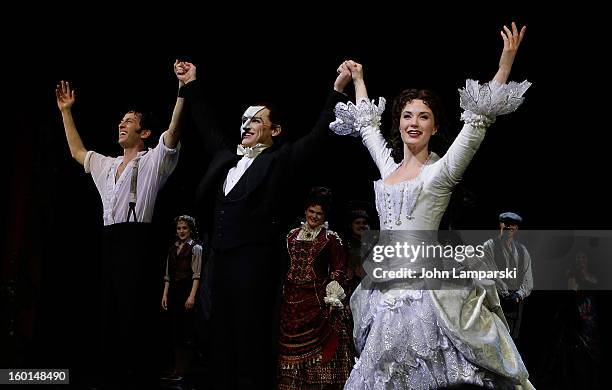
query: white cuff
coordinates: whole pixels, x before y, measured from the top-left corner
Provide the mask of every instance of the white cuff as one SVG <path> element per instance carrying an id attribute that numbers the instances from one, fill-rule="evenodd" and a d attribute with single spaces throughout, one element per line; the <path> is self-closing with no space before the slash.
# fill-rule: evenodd
<path id="1" fill-rule="evenodd" d="M 470 125 L 474 127 L 483 128 L 488 128 L 491 124 L 495 122 L 496 116 L 491 116 L 476 114 L 470 111 L 464 111 L 461 115 L 461 120 Z"/>
<path id="2" fill-rule="evenodd" d="M 343 289 L 337 281 L 333 280 L 326 286 L 326 296 L 324 299 L 324 303 L 337 307 L 343 307 L 341 300 L 345 298 L 346 295 Z"/>
<path id="3" fill-rule="evenodd" d="M 481 86 L 478 81 L 468 79 L 464 88 L 459 90 L 460 98 L 460 105 L 464 110 L 469 111 L 474 115 L 482 115 L 489 118 L 507 114 L 516 110 L 524 101 L 523 95 L 532 84 L 526 80 L 520 83 L 512 82 L 508 84 L 500 84 L 494 80 Z"/>
<path id="4" fill-rule="evenodd" d="M 90 167 L 90 161 L 91 157 L 94 152 L 92 150 L 88 150 L 86 154 L 83 165 L 85 173 L 89 173 L 91 172 Z"/>
<path id="5" fill-rule="evenodd" d="M 366 99 L 360 99 L 355 106 L 352 102 L 344 103 L 338 103 L 335 108 L 336 120 L 330 124 L 330 129 L 339 135 L 347 135 L 358 136 L 361 130 L 367 126 L 378 128 L 380 127 L 382 113 L 384 112 L 386 100 L 381 97 L 377 106 L 372 99 L 371 102 Z"/>
<path id="6" fill-rule="evenodd" d="M 165 142 L 164 137 L 165 133 L 169 131 L 168 129 L 161 134 L 159 141 L 159 144 L 165 152 L 167 154 L 174 154 L 178 152 L 180 150 L 181 146 L 180 141 L 178 142 L 176 147 L 174 148 L 170 148 L 165 145 L 164 140 Z"/>

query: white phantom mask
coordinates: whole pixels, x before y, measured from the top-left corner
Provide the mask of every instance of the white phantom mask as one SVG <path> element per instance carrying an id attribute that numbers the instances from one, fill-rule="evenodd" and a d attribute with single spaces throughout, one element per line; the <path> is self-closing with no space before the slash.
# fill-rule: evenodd
<path id="1" fill-rule="evenodd" d="M 240 136 L 243 137 L 245 132 L 250 128 L 251 121 L 254 116 L 266 107 L 263 106 L 249 106 L 243 114 L 242 118 L 243 122 L 241 126 Z"/>

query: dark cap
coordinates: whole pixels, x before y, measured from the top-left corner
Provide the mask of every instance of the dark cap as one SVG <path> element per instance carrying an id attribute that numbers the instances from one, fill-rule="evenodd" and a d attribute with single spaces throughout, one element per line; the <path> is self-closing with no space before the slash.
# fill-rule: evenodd
<path id="1" fill-rule="evenodd" d="M 368 213 L 364 210 L 358 209 L 354 210 L 351 210 L 349 213 L 348 218 L 349 216 L 349 221 L 352 222 L 356 220 L 356 219 L 363 218 L 367 220 L 368 222 L 370 221 L 370 217 Z"/>
<path id="2" fill-rule="evenodd" d="M 516 224 L 518 225 L 522 223 L 522 219 L 518 214 L 511 212 L 504 212 L 499 215 L 499 221 L 505 223 L 509 223 Z"/>

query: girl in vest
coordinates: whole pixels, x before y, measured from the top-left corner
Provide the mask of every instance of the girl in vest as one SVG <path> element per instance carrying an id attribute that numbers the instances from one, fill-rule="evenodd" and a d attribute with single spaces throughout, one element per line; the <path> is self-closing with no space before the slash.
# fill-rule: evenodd
<path id="1" fill-rule="evenodd" d="M 175 218 L 176 226 L 176 241 L 170 245 L 167 258 L 164 288 L 161 304 L 162 308 L 170 313 L 170 326 L 172 334 L 172 340 L 174 347 L 174 373 L 167 378 L 174 381 L 180 381 L 188 368 L 192 354 L 194 335 L 194 308 L 196 294 L 199 286 L 202 258 L 202 248 L 194 239 L 197 235 L 195 219 L 187 215 L 182 215 Z"/>

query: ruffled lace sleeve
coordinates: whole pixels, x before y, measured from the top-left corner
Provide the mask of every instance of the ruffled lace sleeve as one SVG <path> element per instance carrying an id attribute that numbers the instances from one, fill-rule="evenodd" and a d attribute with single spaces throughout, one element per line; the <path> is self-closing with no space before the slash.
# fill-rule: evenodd
<path id="1" fill-rule="evenodd" d="M 351 102 L 347 103 L 338 103 L 335 108 L 336 120 L 330 124 L 330 129 L 338 135 L 342 135 L 361 136 L 364 143 L 378 168 L 382 177 L 386 177 L 395 167 L 396 164 L 391 156 L 391 151 L 380 131 L 381 117 L 386 105 L 386 100 L 381 97 L 377 106 L 373 100 L 361 99 L 356 105 Z"/>
<path id="2" fill-rule="evenodd" d="M 465 123 L 477 127 L 487 127 L 494 122 L 497 116 L 507 114 L 516 110 L 524 101 L 523 95 L 532 84 L 526 80 L 520 83 L 512 82 L 508 84 L 500 84 L 494 80 L 488 83 L 481 85 L 478 81 L 467 79 L 465 88 L 459 90 L 460 98 L 460 105 L 465 111 L 460 117 Z"/>
<path id="3" fill-rule="evenodd" d="M 465 110 L 460 118 L 466 123 L 457 137 L 440 161 L 439 169 L 432 182 L 432 188 L 441 194 L 447 194 L 458 183 L 481 143 L 489 126 L 494 123 L 497 116 L 507 114 L 516 110 L 524 100 L 523 95 L 532 83 L 525 81 L 518 83 L 512 82 L 503 85 L 493 81 L 480 85 L 478 81 L 466 80 L 466 88 L 459 90 L 461 108 Z"/>
<path id="4" fill-rule="evenodd" d="M 358 136 L 364 128 L 368 127 L 375 128 L 380 128 L 381 117 L 386 105 L 386 100 L 381 97 L 377 106 L 373 99 L 371 102 L 365 99 L 361 99 L 356 105 L 351 102 L 345 103 L 340 102 L 336 105 L 335 110 L 336 117 L 335 121 L 330 124 L 330 129 L 339 135 L 349 135 Z"/>

